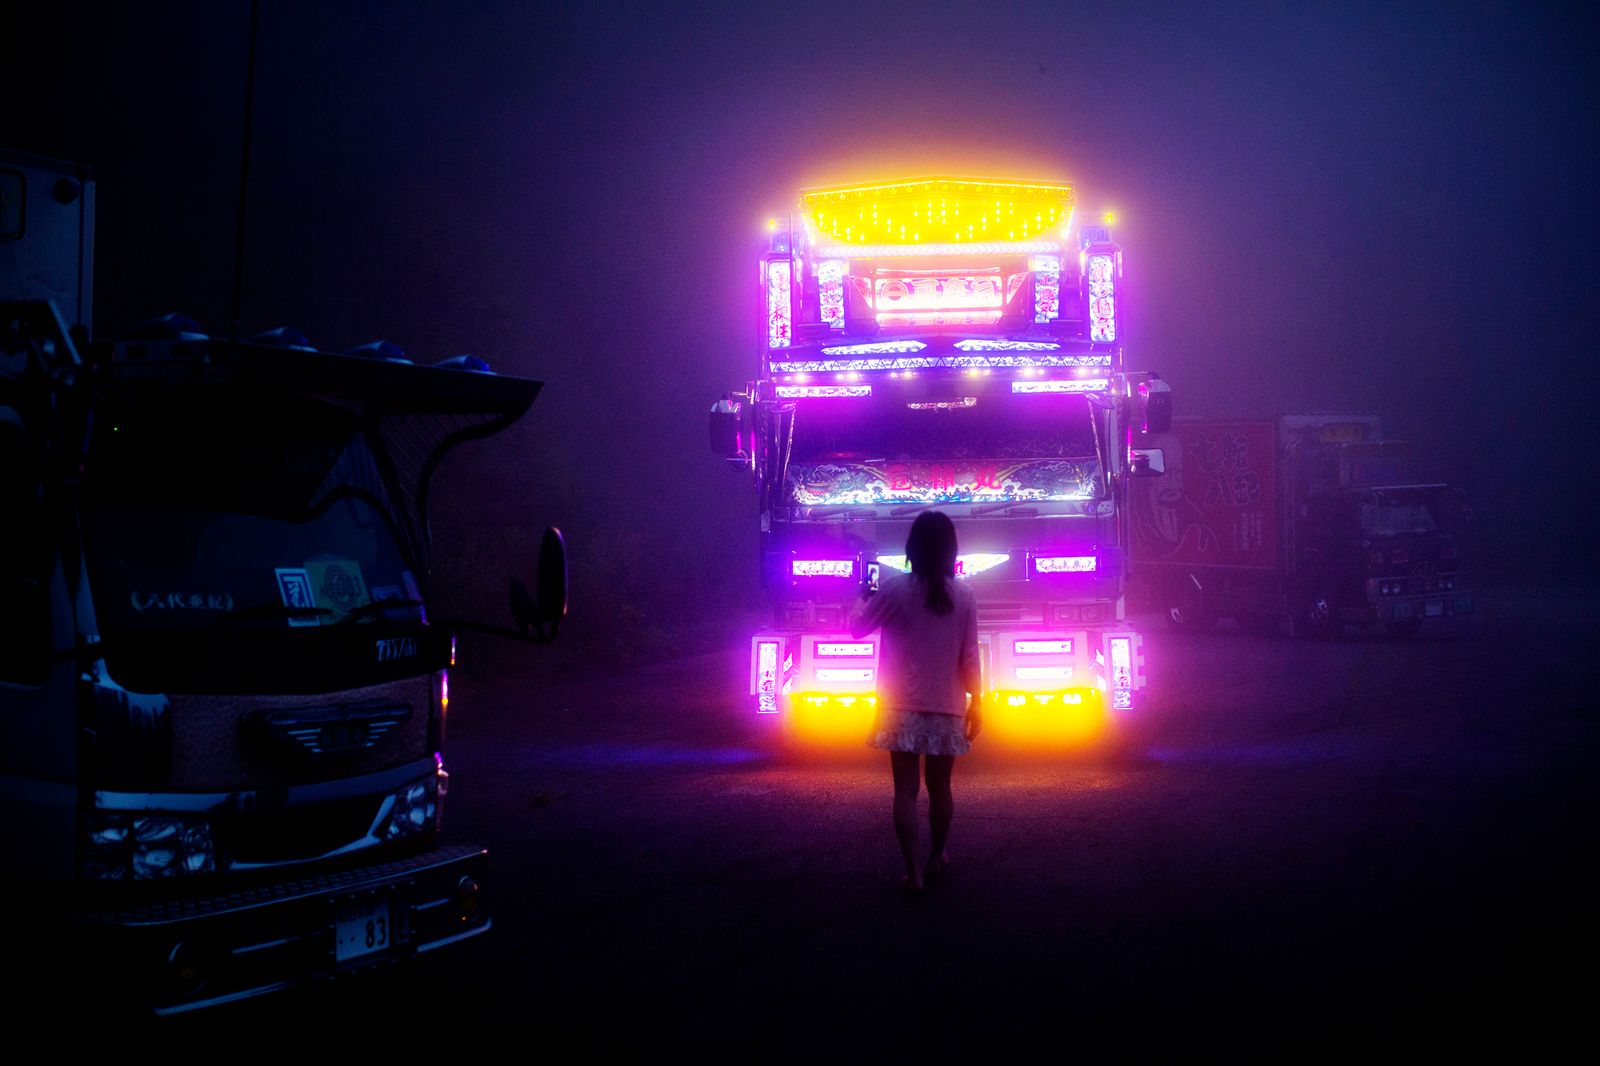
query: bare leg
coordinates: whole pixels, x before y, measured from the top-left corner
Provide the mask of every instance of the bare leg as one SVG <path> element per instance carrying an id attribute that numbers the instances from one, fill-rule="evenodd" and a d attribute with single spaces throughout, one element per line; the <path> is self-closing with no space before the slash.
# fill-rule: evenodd
<path id="1" fill-rule="evenodd" d="M 906 886 L 913 891 L 920 891 L 923 886 L 922 875 L 916 864 L 914 852 L 917 836 L 917 802 L 919 791 L 919 756 L 915 753 L 890 751 L 890 755 L 894 781 L 893 822 L 896 836 L 902 851 L 906 868 Z"/>
<path id="2" fill-rule="evenodd" d="M 948 860 L 946 846 L 953 815 L 953 800 L 951 781 L 955 756 L 929 755 L 925 758 L 925 774 L 929 797 L 929 820 L 931 835 L 929 873 L 941 873 Z"/>

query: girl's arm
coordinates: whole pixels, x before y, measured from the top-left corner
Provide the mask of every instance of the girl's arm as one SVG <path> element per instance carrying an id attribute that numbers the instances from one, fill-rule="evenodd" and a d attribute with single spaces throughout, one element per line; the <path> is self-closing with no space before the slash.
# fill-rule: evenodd
<path id="1" fill-rule="evenodd" d="M 881 588 L 875 595 L 864 590 L 851 609 L 848 620 L 849 628 L 853 637 L 859 639 L 879 628 L 890 613 L 891 605 L 891 597 L 886 594 L 886 589 Z"/>
<path id="2" fill-rule="evenodd" d="M 969 740 L 976 739 L 982 727 L 982 691 L 981 662 L 977 638 L 977 612 L 976 597 L 968 599 L 960 653 L 960 668 L 963 686 L 970 697 L 965 726 L 965 734 Z"/>

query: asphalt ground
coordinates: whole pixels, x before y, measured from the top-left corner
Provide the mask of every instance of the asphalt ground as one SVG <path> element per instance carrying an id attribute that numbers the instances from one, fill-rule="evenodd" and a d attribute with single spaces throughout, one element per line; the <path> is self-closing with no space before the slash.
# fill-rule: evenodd
<path id="1" fill-rule="evenodd" d="M 1118 1058 L 1180 1061 L 1218 1053 L 1289 1059 L 1549 1048 L 1595 1023 L 1596 777 L 1600 716 L 1587 675 L 1600 617 L 1586 596 L 1503 589 L 1481 594 L 1477 616 L 1438 623 L 1410 642 L 1362 633 L 1324 642 L 1239 632 L 1179 636 L 1144 618 L 1151 683 L 1142 711 L 1096 752 L 1026 759 L 980 750 L 957 764 L 951 876 L 919 898 L 901 894 L 886 755 L 861 749 L 834 760 L 786 754 L 737 699 L 746 666 L 740 651 L 552 686 L 510 678 L 452 678 L 448 838 L 486 843 L 493 857 L 495 929 L 413 966 L 242 1004 L 163 1028 L 163 1036 L 208 1041 L 248 1032 L 324 1035 L 355 1051 L 434 1040 L 450 1048 L 531 1048 L 537 1055 L 786 1059 L 957 1058 L 1109 1052 Z"/>

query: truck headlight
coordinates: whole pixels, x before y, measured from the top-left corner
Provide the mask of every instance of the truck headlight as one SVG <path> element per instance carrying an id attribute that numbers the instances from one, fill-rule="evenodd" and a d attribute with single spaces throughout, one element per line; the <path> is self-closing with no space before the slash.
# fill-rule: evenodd
<path id="1" fill-rule="evenodd" d="M 436 828 L 439 810 L 439 791 L 437 775 L 431 774 L 397 790 L 391 798 L 392 802 L 383 834 L 384 839 L 393 840 L 408 837 Z"/>
<path id="2" fill-rule="evenodd" d="M 109 879 L 152 880 L 183 875 L 212 872 L 216 869 L 215 848 L 209 823 L 202 819 L 164 814 L 96 811 L 88 816 L 82 845 L 81 866 L 83 876 L 90 879 Z"/>

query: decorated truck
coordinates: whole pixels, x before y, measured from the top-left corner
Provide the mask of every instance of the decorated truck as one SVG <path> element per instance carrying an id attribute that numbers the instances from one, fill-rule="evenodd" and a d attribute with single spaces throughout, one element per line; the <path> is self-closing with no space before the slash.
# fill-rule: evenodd
<path id="1" fill-rule="evenodd" d="M 1161 471 L 1160 455 L 1130 448 L 1132 429 L 1160 431 L 1170 422 L 1170 393 L 1156 375 L 1126 370 L 1123 258 L 1106 225 L 1076 221 L 1074 191 L 1068 183 L 931 178 L 806 190 L 796 215 L 773 220 L 755 273 L 758 329 L 753 379 L 712 406 L 711 447 L 755 481 L 761 576 L 770 600 L 771 620 L 749 638 L 748 694 L 754 713 L 771 717 L 796 739 L 860 744 L 876 702 L 879 637 L 851 638 L 846 615 L 865 582 L 881 568 L 905 568 L 904 541 L 915 515 L 936 507 L 953 517 L 961 545 L 956 575 L 977 590 L 990 734 L 1031 744 L 1088 739 L 1136 708 L 1146 681 L 1143 641 L 1124 615 L 1129 481 Z"/>
<path id="2" fill-rule="evenodd" d="M 492 373 L 476 359 L 418 366 L 389 345 L 349 354 L 321 353 L 287 329 L 242 342 L 207 336 L 189 320 L 168 316 L 111 345 L 91 344 L 45 298 L 86 278 L 75 308 L 88 308 L 87 272 L 59 266 L 84 248 L 25 247 L 29 226 L 12 227 L 10 260 L 35 266 L 0 279 L 0 811 L 0 892 L 19 923 L 11 945 L 28 991 L 102 1016 L 121 1008 L 173 1014 L 423 954 L 489 930 L 492 879 L 483 847 L 442 841 L 450 670 L 457 630 L 482 629 L 537 643 L 552 638 L 565 606 L 565 564 L 559 534 L 547 533 L 537 597 L 512 581 L 512 627 L 438 617 L 429 576 L 428 490 L 443 458 L 460 443 L 498 433 L 526 413 L 541 383 Z M 73 202 L 56 171 L 15 165 L 29 212 Z M 31 226 L 41 240 L 59 227 Z"/>
<path id="3" fill-rule="evenodd" d="M 1134 491 L 1132 513 L 1136 592 L 1154 603 L 1176 629 L 1208 629 L 1220 617 L 1231 616 L 1245 629 L 1271 633 L 1288 620 L 1296 632 L 1325 637 L 1348 625 L 1382 625 L 1397 636 L 1415 635 L 1426 620 L 1470 613 L 1473 601 L 1461 583 L 1459 536 L 1469 512 L 1461 493 L 1443 484 L 1417 482 L 1410 474 L 1412 448 L 1407 442 L 1384 439 L 1377 416 L 1301 416 L 1262 420 L 1183 420 L 1143 441 L 1163 451 L 1166 473 L 1159 483 L 1140 483 Z"/>

